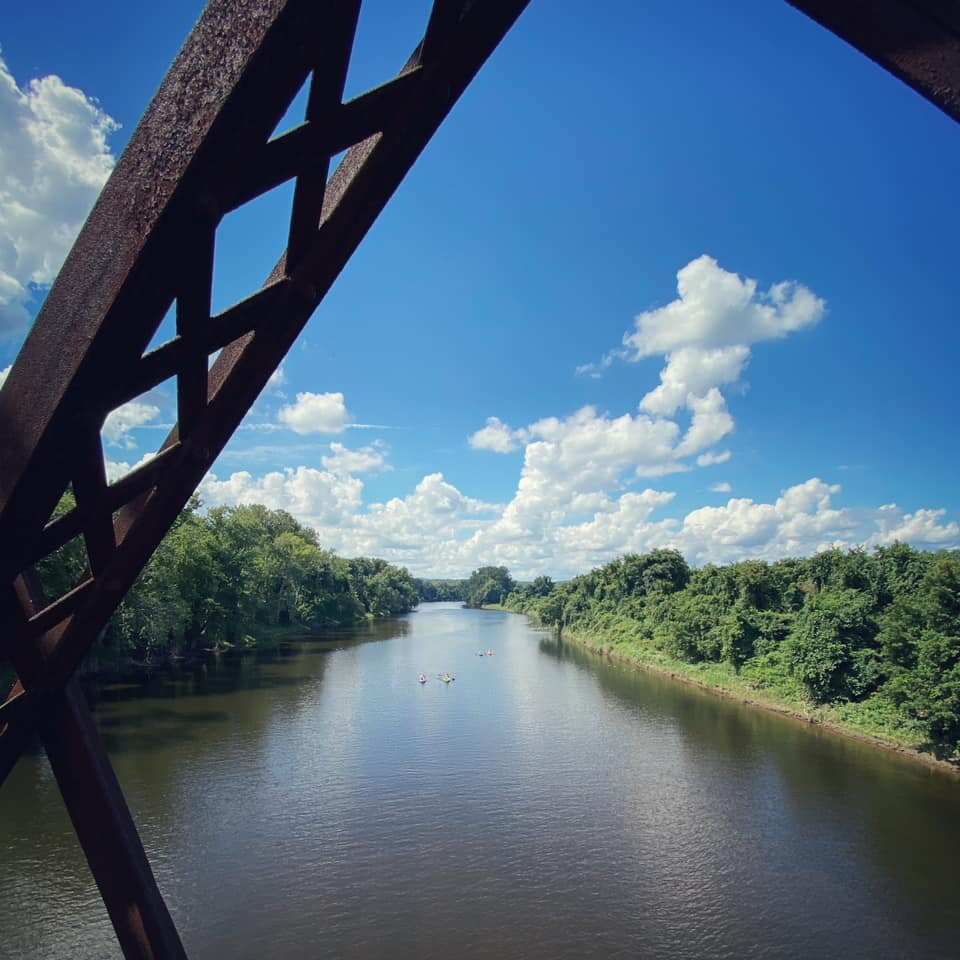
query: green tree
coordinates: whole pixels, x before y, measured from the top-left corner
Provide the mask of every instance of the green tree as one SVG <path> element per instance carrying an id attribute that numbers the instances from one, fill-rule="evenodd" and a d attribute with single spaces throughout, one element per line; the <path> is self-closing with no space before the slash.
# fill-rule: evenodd
<path id="1" fill-rule="evenodd" d="M 41 587 L 49 599 L 56 599 L 70 591 L 80 580 L 87 568 L 87 555 L 82 535 L 79 535 L 39 562 L 36 567 Z M 74 509 L 76 503 L 72 490 L 68 489 L 63 495 L 50 520 L 58 518 Z"/>
<path id="2" fill-rule="evenodd" d="M 682 592 L 669 597 L 664 606 L 665 614 L 654 631 L 655 643 L 676 658 L 692 661 L 720 659 L 723 643 L 721 625 L 724 616 L 723 601 L 715 596 Z"/>
<path id="3" fill-rule="evenodd" d="M 538 576 L 533 582 L 530 587 L 530 595 L 537 597 L 544 597 L 550 594 L 554 588 L 554 584 L 552 580 L 549 576 Z"/>
<path id="4" fill-rule="evenodd" d="M 469 607 L 480 607 L 487 604 L 499 604 L 513 591 L 515 584 L 506 567 L 498 566 L 485 566 L 474 571 L 468 579 L 465 586 L 466 602 Z"/>
<path id="5" fill-rule="evenodd" d="M 876 686 L 880 679 L 875 644 L 876 626 L 871 617 L 872 606 L 870 598 L 852 589 L 820 592 L 810 596 L 797 616 L 786 646 L 788 661 L 795 676 L 804 683 L 813 698 L 820 703 L 840 699 L 859 699 Z"/>
<path id="6" fill-rule="evenodd" d="M 737 672 L 754 655 L 756 642 L 759 633 L 755 616 L 757 611 L 749 606 L 744 600 L 740 598 L 720 620 L 718 631 L 720 638 L 720 655 L 723 660 L 732 664 Z"/>
<path id="7" fill-rule="evenodd" d="M 920 724 L 935 748 L 950 755 L 960 755 L 960 551 L 942 551 L 929 558 L 926 571 L 912 599 L 902 596 L 892 604 L 885 618 L 881 633 L 882 643 L 898 667 L 884 689 L 907 716 Z"/>

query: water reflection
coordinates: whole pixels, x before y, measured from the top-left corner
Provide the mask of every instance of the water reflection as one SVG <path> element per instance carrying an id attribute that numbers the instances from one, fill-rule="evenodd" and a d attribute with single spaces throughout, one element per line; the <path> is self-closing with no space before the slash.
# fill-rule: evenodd
<path id="1" fill-rule="evenodd" d="M 937 930 L 945 943 L 960 914 L 951 883 L 942 866 L 960 856 L 960 831 L 947 824 L 960 814 L 960 786 L 953 777 L 788 718 L 746 707 L 693 687 L 687 687 L 545 635 L 539 642 L 540 653 L 588 672 L 604 690 L 633 713 L 675 724 L 687 753 L 699 763 L 725 768 L 713 800 L 739 816 L 734 828 L 767 841 L 778 842 L 787 828 L 803 836 L 803 863 L 783 867 L 808 874 L 812 880 L 836 862 L 855 863 L 864 876 L 876 879 L 873 894 L 892 911 L 909 910 L 917 927 Z"/>
<path id="2" fill-rule="evenodd" d="M 807 728 L 608 661 L 529 629 L 522 618 L 436 603 L 401 621 L 295 640 L 275 650 L 223 656 L 203 664 L 102 679 L 91 688 L 97 716 L 166 896 L 192 957 L 310 956 L 475 957 L 856 957 L 950 956 L 958 917 L 951 890 L 960 833 L 956 782 Z M 0 793 L 0 925 L 11 956 L 116 956 L 114 940 L 43 761 L 28 757 Z M 455 683 L 417 682 L 419 672 L 456 674 Z"/>

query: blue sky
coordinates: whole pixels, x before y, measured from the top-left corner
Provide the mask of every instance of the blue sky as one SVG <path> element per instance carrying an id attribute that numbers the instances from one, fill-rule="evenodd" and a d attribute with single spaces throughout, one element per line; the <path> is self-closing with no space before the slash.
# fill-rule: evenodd
<path id="1" fill-rule="evenodd" d="M 956 300 L 960 128 L 926 101 L 783 2 L 607 4 L 588 14 L 583 4 L 535 0 L 435 137 L 286 360 L 281 381 L 266 392 L 201 489 L 206 504 L 259 501 L 289 509 L 339 552 L 380 554 L 421 574 L 462 575 L 481 563 L 507 563 L 518 575 L 577 573 L 627 550 L 677 545 L 696 563 L 812 552 L 828 544 L 882 544 L 898 537 L 931 548 L 959 543 L 954 368 L 960 345 Z M 0 371 L 9 365 L 57 264 L 201 6 L 58 3 L 8 14 L 0 30 L 5 75 L 0 108 L 0 299 Z M 220 309 L 259 286 L 282 248 L 288 190 L 226 218 L 218 233 L 214 304 Z M 420 36 L 429 4 L 367 0 L 347 87 L 350 96 L 392 75 Z M 173 391 L 160 389 L 106 425 L 105 453 L 117 472 L 154 450 L 173 416 Z"/>

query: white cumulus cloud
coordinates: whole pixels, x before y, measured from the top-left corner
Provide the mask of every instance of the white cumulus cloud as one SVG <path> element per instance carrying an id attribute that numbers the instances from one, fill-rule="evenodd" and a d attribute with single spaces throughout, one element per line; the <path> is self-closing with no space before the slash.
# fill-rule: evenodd
<path id="1" fill-rule="evenodd" d="M 654 511 L 667 506 L 676 496 L 671 492 L 646 489 L 639 493 L 626 492 L 612 505 L 612 509 L 598 512 L 589 521 L 561 526 L 556 531 L 554 550 L 571 566 L 575 564 L 577 572 L 584 572 L 611 559 L 615 556 L 630 552 L 643 552 L 672 543 L 678 523 L 675 519 L 665 518 L 655 521 L 650 518 Z"/>
<path id="2" fill-rule="evenodd" d="M 676 455 L 682 457 L 693 455 L 719 441 L 734 429 L 734 421 L 727 409 L 726 402 L 719 390 L 714 386 L 702 397 L 691 395 L 688 399 L 688 405 L 692 413 L 692 419 L 688 430 L 676 451 Z"/>
<path id="3" fill-rule="evenodd" d="M 496 510 L 496 506 L 465 495 L 439 472 L 425 476 L 409 496 L 371 505 L 366 515 L 357 518 L 358 530 L 367 537 L 370 544 L 381 543 L 390 549 L 428 548 L 444 541 L 455 540 L 461 524 L 466 518 Z"/>
<path id="4" fill-rule="evenodd" d="M 678 299 L 663 307 L 645 312 L 636 317 L 634 331 L 625 335 L 623 342 L 631 359 L 657 355 L 666 355 L 683 348 L 694 347 L 705 350 L 745 345 L 785 337 L 790 333 L 816 324 L 824 315 L 825 303 L 804 285 L 790 281 L 778 282 L 759 294 L 757 281 L 725 270 L 711 256 L 703 255 L 681 268 L 677 274 Z"/>
<path id="5" fill-rule="evenodd" d="M 299 466 L 256 478 L 247 472 L 233 473 L 226 481 L 209 474 L 199 489 L 205 505 L 256 503 L 284 509 L 317 530 L 321 543 L 347 556 L 375 555 L 406 566 L 417 575 L 460 577 L 483 564 L 505 564 L 520 579 L 546 573 L 559 578 L 573 576 L 628 552 L 645 552 L 660 547 L 678 548 L 692 564 L 723 563 L 749 558 L 773 560 L 788 556 L 808 555 L 829 547 L 877 546 L 899 539 L 921 547 L 948 547 L 960 544 L 960 524 L 947 518 L 944 510 L 922 508 L 909 513 L 890 503 L 878 508 L 837 506 L 841 488 L 815 477 L 785 489 L 771 502 L 740 497 L 719 506 L 706 506 L 671 514 L 675 493 L 658 489 L 604 491 L 602 475 L 583 470 L 584 488 L 571 487 L 553 494 L 532 475 L 538 470 L 550 471 L 564 453 L 560 449 L 525 471 L 512 501 L 505 506 L 485 502 L 466 494 L 439 473 L 427 474 L 408 495 L 364 506 L 362 481 L 349 475 Z M 559 441 L 538 440 L 527 448 Z M 729 492 L 720 483 L 715 492 Z M 552 424 L 547 433 L 562 428 Z"/>
<path id="6" fill-rule="evenodd" d="M 866 541 L 875 528 L 876 517 L 868 511 L 858 513 L 847 508 L 833 508 L 832 499 L 842 489 L 837 485 L 830 485 L 818 478 L 811 479 L 788 488 L 772 503 L 759 503 L 750 498 L 732 498 L 722 507 L 705 506 L 692 511 L 684 518 L 677 544 L 693 562 L 712 562 L 723 563 L 750 557 L 772 560 L 787 556 L 808 555 L 831 546 L 852 546 Z"/>
<path id="7" fill-rule="evenodd" d="M 322 456 L 321 461 L 325 469 L 338 474 L 346 474 L 389 470 L 383 451 L 376 444 L 359 448 L 352 449 L 333 441 L 330 445 L 331 454 Z"/>
<path id="8" fill-rule="evenodd" d="M 45 286 L 52 282 L 115 162 L 106 139 L 118 125 L 84 92 L 66 85 L 57 75 L 32 80 L 22 90 L 0 57 L 0 338 L 20 336 L 29 321 L 30 285 Z"/>
<path id="9" fill-rule="evenodd" d="M 652 413 L 670 416 L 679 408 L 687 406 L 689 397 L 702 397 L 715 387 L 737 381 L 750 358 L 750 350 L 745 344 L 705 350 L 687 346 L 668 355 L 667 364 L 660 373 L 661 384 L 644 396 L 640 408 Z"/>
<path id="10" fill-rule="evenodd" d="M 714 452 L 706 449 L 733 431 L 735 423 L 719 388 L 738 383 L 751 358 L 751 344 L 780 338 L 818 323 L 825 313 L 825 302 L 804 285 L 790 280 L 774 283 L 767 291 L 760 291 L 756 280 L 722 269 L 715 259 L 705 254 L 682 267 L 677 274 L 678 299 L 636 316 L 633 329 L 624 334 L 621 346 L 605 355 L 600 362 L 577 366 L 577 373 L 597 377 L 617 358 L 630 362 L 657 355 L 666 360 L 659 374 L 660 383 L 641 398 L 639 409 L 654 416 L 673 417 L 681 410 L 689 411 L 691 423 L 677 454 L 680 458 L 702 452 L 696 464 L 703 467 L 729 458 L 730 451 Z"/>
<path id="11" fill-rule="evenodd" d="M 960 540 L 960 524 L 954 521 L 943 524 L 946 509 L 919 509 L 912 513 L 905 513 L 894 504 L 887 504 L 877 509 L 875 520 L 878 530 L 868 540 L 869 546 L 885 546 L 897 541 L 906 542 L 926 548 L 935 548 L 954 545 Z"/>
<path id="12" fill-rule="evenodd" d="M 270 472 L 257 479 L 246 471 L 236 472 L 223 481 L 210 472 L 198 487 L 201 500 L 207 506 L 246 504 L 262 504 L 271 509 L 283 509 L 308 525 L 321 528 L 347 521 L 361 506 L 363 484 L 359 479 L 345 475 L 301 466 Z"/>
<path id="13" fill-rule="evenodd" d="M 679 427 L 671 421 L 627 414 L 612 418 L 588 406 L 565 418 L 546 417 L 526 428 L 531 441 L 526 446 L 524 462 L 516 494 L 501 522 L 517 531 L 539 529 L 561 522 L 574 499 L 585 494 L 610 493 L 620 488 L 626 476 L 662 475 L 673 471 Z"/>
<path id="14" fill-rule="evenodd" d="M 12 364 L 6 367 L 7 368 L 0 369 L 0 387 L 2 387 L 8 376 L 12 368 Z"/>
<path id="15" fill-rule="evenodd" d="M 522 430 L 514 430 L 494 416 L 487 418 L 485 427 L 478 430 L 468 438 L 469 445 L 475 449 L 484 450 L 500 453 L 509 453 L 518 449 L 519 442 L 525 439 L 526 432 Z"/>
<path id="16" fill-rule="evenodd" d="M 566 509 L 576 497 L 613 492 L 636 477 L 660 477 L 691 469 L 685 460 L 726 436 L 735 426 L 721 394 L 715 387 L 702 397 L 691 397 L 692 418 L 683 438 L 678 422 L 642 413 L 612 417 L 589 405 L 564 418 L 547 417 L 518 430 L 492 416 L 486 426 L 469 437 L 471 447 L 508 453 L 521 443 L 525 444 L 524 461 L 517 495 L 504 522 L 527 513 L 527 504 L 552 503 L 556 509 Z M 729 456 L 713 455 L 717 463 Z"/>
<path id="17" fill-rule="evenodd" d="M 141 457 L 138 461 L 132 464 L 125 461 L 115 461 L 105 458 L 105 469 L 107 482 L 111 484 L 151 460 L 156 456 L 156 452 L 148 452 Z"/>
<path id="18" fill-rule="evenodd" d="M 130 449 L 137 446 L 131 432 L 140 427 L 153 423 L 160 414 L 160 408 L 151 403 L 136 400 L 129 402 L 114 410 L 107 416 L 102 429 L 102 435 L 110 445 L 119 446 Z"/>
<path id="19" fill-rule="evenodd" d="M 641 487 L 637 480 L 726 463 L 732 452 L 720 446 L 736 427 L 722 389 L 737 382 L 749 362 L 752 343 L 781 337 L 819 321 L 824 303 L 801 284 L 781 283 L 760 294 L 756 282 L 725 271 L 707 256 L 679 271 L 679 301 L 641 316 L 624 342 L 630 359 L 660 353 L 665 359 L 658 385 L 645 394 L 635 411 L 615 416 L 589 404 L 564 417 L 546 417 L 517 428 L 494 416 L 467 438 L 471 447 L 503 454 L 522 449 L 523 462 L 513 495 L 506 504 L 493 504 L 472 496 L 438 472 L 426 474 L 407 495 L 367 504 L 359 474 L 388 468 L 382 443 L 353 449 L 334 441 L 321 459 L 323 470 L 298 465 L 259 476 L 241 470 L 222 480 L 211 474 L 201 484 L 200 494 L 207 505 L 256 502 L 285 509 L 317 530 L 321 543 L 347 556 L 375 555 L 406 566 L 417 575 L 463 576 L 483 564 L 505 564 L 520 579 L 546 573 L 559 578 L 575 575 L 622 554 L 664 547 L 678 548 L 694 564 L 805 555 L 830 546 L 875 545 L 901 539 L 921 545 L 952 545 L 960 541 L 960 526 L 942 510 L 921 508 L 909 513 L 890 503 L 877 509 L 839 505 L 840 487 L 815 477 L 782 490 L 770 500 L 733 496 L 722 504 L 679 510 L 674 491 Z M 301 393 L 279 412 L 276 423 L 255 424 L 251 429 L 277 430 L 282 425 L 302 434 L 333 433 L 362 426 L 353 422 L 341 393 Z M 731 494 L 731 484 L 717 481 L 710 489 L 713 494 Z"/>
<path id="20" fill-rule="evenodd" d="M 342 392 L 321 393 L 298 392 L 295 403 L 281 407 L 277 414 L 277 418 L 280 423 L 297 433 L 302 435 L 314 433 L 335 434 L 343 432 L 350 424 L 352 419 L 347 410 Z"/>
<path id="21" fill-rule="evenodd" d="M 691 411 L 694 418 L 683 453 L 701 450 L 733 430 L 733 419 L 725 409 L 720 409 L 721 394 L 717 388 L 737 382 L 750 359 L 750 345 L 761 341 L 778 339 L 819 322 L 825 311 L 825 303 L 804 285 L 789 280 L 772 285 L 766 292 L 758 292 L 757 281 L 722 269 L 713 258 L 703 254 L 677 272 L 678 300 L 636 316 L 634 330 L 625 334 L 618 355 L 629 361 L 662 354 L 667 361 L 660 374 L 660 384 L 642 398 L 640 408 L 651 413 L 670 416 L 683 407 Z"/>

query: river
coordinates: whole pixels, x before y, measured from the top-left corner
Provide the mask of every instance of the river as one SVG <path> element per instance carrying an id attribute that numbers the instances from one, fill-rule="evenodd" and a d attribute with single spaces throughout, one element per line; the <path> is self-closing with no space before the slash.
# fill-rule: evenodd
<path id="1" fill-rule="evenodd" d="M 501 958 L 944 958 L 957 956 L 960 921 L 956 881 L 960 852 L 960 780 L 873 749 L 562 645 L 513 614 L 464 610 L 458 604 L 427 604 L 406 618 L 285 643 L 279 650 L 236 655 L 93 687 L 95 715 L 190 957 Z M 0 794 L 0 957 L 101 958 L 120 954 L 43 755 L 22 758 Z M 457 678 L 447 685 L 435 677 L 446 670 Z"/>

